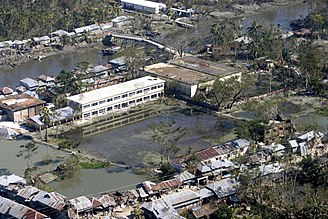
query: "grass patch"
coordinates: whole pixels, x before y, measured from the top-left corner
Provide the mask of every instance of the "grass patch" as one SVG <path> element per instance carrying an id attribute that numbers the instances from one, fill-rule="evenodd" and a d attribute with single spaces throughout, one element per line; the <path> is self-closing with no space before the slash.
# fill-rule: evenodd
<path id="1" fill-rule="evenodd" d="M 328 116 L 328 109 L 320 109 L 316 111 L 317 113 L 318 114 L 322 116 Z"/>
<path id="2" fill-rule="evenodd" d="M 79 164 L 80 168 L 85 169 L 99 169 L 107 167 L 111 165 L 111 163 L 109 162 L 103 162 L 97 161 L 99 162 L 79 162 Z"/>
<path id="3" fill-rule="evenodd" d="M 80 143 L 72 140 L 62 139 L 58 141 L 58 145 L 60 149 L 69 149 L 77 147 L 79 144 Z"/>
<path id="4" fill-rule="evenodd" d="M 237 138 L 237 135 L 233 132 L 231 132 L 227 134 L 223 136 L 222 136 L 216 140 L 216 143 L 219 143 L 217 144 L 227 142 L 233 140 Z"/>

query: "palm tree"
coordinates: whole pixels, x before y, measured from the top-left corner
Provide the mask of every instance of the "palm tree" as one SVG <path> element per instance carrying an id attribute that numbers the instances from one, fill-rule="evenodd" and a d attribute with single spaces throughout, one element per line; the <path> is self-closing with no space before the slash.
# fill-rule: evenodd
<path id="1" fill-rule="evenodd" d="M 60 38 L 61 43 L 63 47 L 63 48 L 70 43 L 70 37 L 67 35 L 62 35 Z"/>
<path id="2" fill-rule="evenodd" d="M 48 108 L 47 107 L 43 107 L 41 110 L 40 114 L 41 118 L 41 120 L 44 124 L 46 132 L 45 135 L 45 140 L 47 143 L 48 139 L 48 127 L 51 122 L 52 118 L 52 116 L 53 112 Z"/>
<path id="3" fill-rule="evenodd" d="M 141 209 L 137 207 L 138 208 L 134 208 L 131 213 L 133 219 L 144 219 L 145 217 L 143 215 L 144 211 L 143 213 L 143 209 L 142 211 Z"/>

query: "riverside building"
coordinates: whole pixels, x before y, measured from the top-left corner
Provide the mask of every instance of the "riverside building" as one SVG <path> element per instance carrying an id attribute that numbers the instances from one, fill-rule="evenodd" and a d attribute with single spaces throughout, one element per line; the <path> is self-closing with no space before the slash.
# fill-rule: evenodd
<path id="1" fill-rule="evenodd" d="M 108 113 L 127 110 L 128 108 L 150 101 L 158 99 L 164 95 L 164 87 L 165 81 L 154 77 L 148 76 L 140 78 L 114 85 L 98 89 L 80 94 L 69 97 L 67 97 L 68 103 L 72 108 L 78 109 L 81 113 L 82 119 L 86 119 L 88 118 L 106 114 Z"/>

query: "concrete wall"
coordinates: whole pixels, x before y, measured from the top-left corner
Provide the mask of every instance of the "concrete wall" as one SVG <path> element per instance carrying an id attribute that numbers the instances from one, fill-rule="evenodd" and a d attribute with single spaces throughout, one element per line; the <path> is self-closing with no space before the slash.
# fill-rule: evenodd
<path id="1" fill-rule="evenodd" d="M 43 106 L 42 104 L 37 106 L 36 106 L 25 109 L 24 109 L 17 111 L 14 112 L 10 111 L 6 111 L 8 116 L 8 120 L 16 122 L 23 122 L 27 119 L 31 117 L 39 114 Z"/>
<path id="2" fill-rule="evenodd" d="M 155 13 L 155 14 L 159 13 L 159 8 L 150 7 L 142 6 L 137 4 L 133 4 L 122 2 L 121 4 L 124 8 L 131 9 L 139 11 L 142 11 L 150 13 Z"/>

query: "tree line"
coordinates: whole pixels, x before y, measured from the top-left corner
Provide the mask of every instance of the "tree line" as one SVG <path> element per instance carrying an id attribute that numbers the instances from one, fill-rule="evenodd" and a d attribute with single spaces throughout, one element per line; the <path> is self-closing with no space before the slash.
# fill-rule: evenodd
<path id="1" fill-rule="evenodd" d="M 117 3 L 113 0 L 87 0 L 83 1 L 73 0 L 33 0 L 35 1 L 17 0 L 13 1 L 9 0 L 1 0 L 0 15 L 0 41 L 6 40 L 25 39 L 36 36 L 44 35 L 60 29 L 71 31 L 75 28 L 96 23 L 105 22 L 119 14 L 120 9 Z"/>

